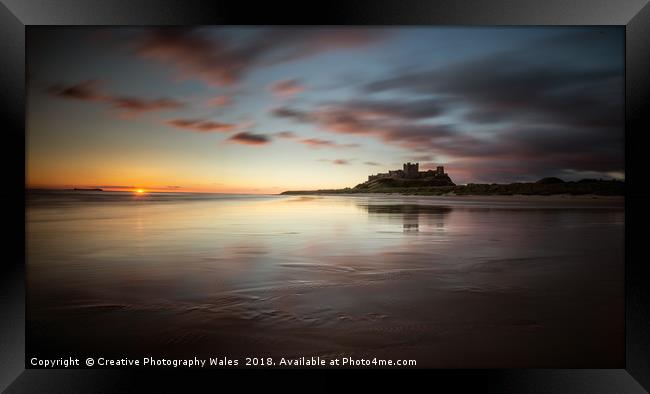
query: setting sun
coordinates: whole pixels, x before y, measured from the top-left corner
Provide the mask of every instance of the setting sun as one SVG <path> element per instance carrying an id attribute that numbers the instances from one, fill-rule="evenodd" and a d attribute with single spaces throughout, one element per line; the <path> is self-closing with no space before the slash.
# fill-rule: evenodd
<path id="1" fill-rule="evenodd" d="M 143 194 L 146 192 L 142 189 L 138 189 L 134 191 L 136 192 L 134 193 L 139 194 Z"/>

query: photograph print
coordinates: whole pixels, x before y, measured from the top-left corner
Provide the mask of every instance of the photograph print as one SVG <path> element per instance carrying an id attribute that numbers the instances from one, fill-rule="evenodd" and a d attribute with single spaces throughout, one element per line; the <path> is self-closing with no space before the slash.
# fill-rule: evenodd
<path id="1" fill-rule="evenodd" d="M 26 30 L 26 368 L 41 368 L 81 360 L 78 367 L 132 366 L 194 368 L 624 368 L 624 185 L 624 27 L 354 27 L 346 26 L 60 27 L 29 26 Z"/>

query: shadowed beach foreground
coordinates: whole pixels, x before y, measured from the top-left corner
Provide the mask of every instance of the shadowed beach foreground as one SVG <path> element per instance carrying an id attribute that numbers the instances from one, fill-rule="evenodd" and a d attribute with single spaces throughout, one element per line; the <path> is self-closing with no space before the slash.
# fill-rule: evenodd
<path id="1" fill-rule="evenodd" d="M 359 358 L 416 359 L 418 367 L 554 367 L 619 368 L 623 365 L 624 323 L 624 210 L 622 197 L 427 197 L 371 195 L 337 196 L 242 196 L 158 193 L 139 197 L 126 193 L 30 191 L 27 203 L 27 357 L 232 357 L 350 356 Z"/>

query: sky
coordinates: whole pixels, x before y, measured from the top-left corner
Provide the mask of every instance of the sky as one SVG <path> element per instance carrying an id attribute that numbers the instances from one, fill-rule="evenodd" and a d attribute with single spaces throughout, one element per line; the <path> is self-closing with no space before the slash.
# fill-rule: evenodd
<path id="1" fill-rule="evenodd" d="M 109 190 L 194 191 L 234 193 L 278 193 L 285 190 L 353 187 L 372 174 L 402 167 L 403 162 L 419 162 L 421 170 L 443 165 L 455 184 L 531 181 L 553 175 L 569 181 L 585 178 L 624 179 L 624 28 L 617 27 L 213 27 L 194 28 L 30 27 L 27 33 L 27 188 L 97 187 Z"/>

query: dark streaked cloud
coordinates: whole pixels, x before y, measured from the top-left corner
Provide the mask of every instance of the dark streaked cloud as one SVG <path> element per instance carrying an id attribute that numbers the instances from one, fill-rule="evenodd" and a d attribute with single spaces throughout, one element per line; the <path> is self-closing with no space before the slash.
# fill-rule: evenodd
<path id="1" fill-rule="evenodd" d="M 104 100 L 105 96 L 104 94 L 100 93 L 99 89 L 102 83 L 98 80 L 88 80 L 72 85 L 63 85 L 59 84 L 53 85 L 46 90 L 49 94 L 63 98 L 90 101 L 100 101 Z"/>
<path id="2" fill-rule="evenodd" d="M 318 148 L 353 148 L 361 146 L 355 143 L 345 144 L 341 144 L 330 140 L 326 140 L 314 138 L 310 138 L 308 139 L 304 139 L 297 141 L 300 143 L 311 147 Z"/>
<path id="3" fill-rule="evenodd" d="M 181 118 L 168 120 L 165 123 L 171 126 L 178 128 L 202 133 L 219 132 L 229 132 L 233 131 L 238 127 L 236 124 L 228 123 L 224 123 L 201 119 L 186 119 Z"/>
<path id="4" fill-rule="evenodd" d="M 146 32 L 135 44 L 135 53 L 142 57 L 170 65 L 179 70 L 181 77 L 199 79 L 213 86 L 225 86 L 237 83 L 254 68 L 288 62 L 334 50 L 359 48 L 375 43 L 387 36 L 386 32 L 378 29 L 330 28 L 271 28 L 259 29 L 247 39 L 235 40 L 224 31 L 220 29 L 161 28 Z"/>
<path id="5" fill-rule="evenodd" d="M 226 85 L 231 84 L 240 77 L 241 70 L 244 66 L 243 54 L 238 54 L 236 50 L 226 48 L 225 42 L 210 39 L 205 35 L 192 29 L 182 28 L 161 28 L 146 32 L 138 44 L 135 52 L 141 57 L 172 65 L 179 69 L 184 78 L 199 78 L 216 85 Z"/>
<path id="6" fill-rule="evenodd" d="M 212 107 L 221 107 L 228 106 L 232 105 L 233 101 L 232 97 L 230 96 L 225 95 L 221 95 L 208 100 L 206 103 L 207 106 Z"/>
<path id="7" fill-rule="evenodd" d="M 364 163 L 364 164 L 372 166 L 377 166 L 381 165 L 380 163 L 369 161 L 365 162 Z"/>
<path id="8" fill-rule="evenodd" d="M 180 102 L 172 99 L 162 98 L 151 100 L 147 100 L 139 98 L 123 96 L 119 96 L 110 98 L 111 107 L 117 109 L 122 110 L 121 117 L 136 117 L 142 113 L 147 112 L 178 109 L 185 105 Z"/>
<path id="9" fill-rule="evenodd" d="M 434 159 L 433 155 L 427 154 L 424 154 L 420 155 L 416 155 L 405 158 L 407 159 L 405 160 L 419 162 L 423 162 L 430 161 Z"/>
<path id="10" fill-rule="evenodd" d="M 299 93 L 303 92 L 306 88 L 299 80 L 295 79 L 289 79 L 276 82 L 272 84 L 268 87 L 269 91 L 270 91 L 277 96 L 282 97 L 290 97 Z"/>
<path id="11" fill-rule="evenodd" d="M 622 53 L 616 38 L 605 39 L 597 31 L 577 32 L 543 40 L 526 46 L 437 68 L 395 75 L 366 84 L 365 91 L 373 93 L 390 91 L 421 95 L 435 95 L 465 106 L 467 110 L 466 119 L 471 122 L 484 123 L 509 122 L 562 124 L 580 127 L 621 127 L 623 118 L 622 112 L 623 96 Z M 607 62 L 576 58 L 575 51 L 587 54 L 602 52 L 613 59 Z"/>
<path id="12" fill-rule="evenodd" d="M 280 138 L 289 139 L 293 139 L 298 137 L 294 132 L 288 131 L 282 131 L 275 134 Z"/>
<path id="13" fill-rule="evenodd" d="M 608 69 L 602 70 L 568 70 L 560 67 L 556 69 L 522 64 L 503 64 L 504 59 L 500 57 L 491 57 L 482 60 L 470 62 L 452 67 L 405 75 L 369 84 L 366 88 L 373 92 L 397 90 L 413 94 L 444 94 L 449 101 L 454 100 L 467 107 L 466 119 L 471 122 L 482 123 L 490 123 L 518 121 L 527 123 L 536 122 L 569 124 L 576 126 L 619 126 L 622 121 L 622 76 L 619 70 Z M 489 73 L 483 70 L 496 70 Z"/>
<path id="14" fill-rule="evenodd" d="M 598 171 L 603 174 L 623 171 L 623 84 L 621 47 L 616 35 L 601 36 L 596 29 L 589 31 L 579 30 L 522 47 L 478 57 L 472 57 L 436 68 L 399 71 L 364 85 L 355 99 L 321 103 L 304 108 L 283 106 L 272 110 L 272 115 L 337 133 L 368 136 L 409 149 L 424 165 L 440 165 L 431 160 L 441 156 L 453 161 L 454 168 L 470 178 L 485 179 L 488 174 L 495 181 Z"/>
<path id="15" fill-rule="evenodd" d="M 318 107 L 310 111 L 286 107 L 275 108 L 272 112 L 275 117 L 287 118 L 304 123 L 311 123 L 337 133 L 357 135 L 365 135 L 377 137 L 387 142 L 397 144 L 407 148 L 419 150 L 424 149 L 430 149 L 434 143 L 447 145 L 455 140 L 461 140 L 467 143 L 473 143 L 472 138 L 468 136 L 462 136 L 454 132 L 453 127 L 443 124 L 428 124 L 418 123 L 404 116 L 398 118 L 379 112 L 368 113 L 362 109 L 347 102 L 339 104 L 330 104 Z"/>
<path id="16" fill-rule="evenodd" d="M 48 94 L 58 97 L 68 99 L 99 102 L 106 103 L 109 107 L 120 111 L 120 116 L 128 118 L 137 116 L 143 113 L 157 111 L 179 109 L 186 105 L 182 102 L 169 98 L 147 99 L 129 96 L 108 94 L 101 91 L 101 81 L 95 80 L 90 80 L 71 85 L 54 85 L 47 89 Z"/>
<path id="17" fill-rule="evenodd" d="M 274 108 L 271 112 L 275 117 L 288 118 L 302 122 L 310 122 L 314 119 L 307 111 L 295 109 L 288 107 L 280 107 L 278 108 Z"/>
<path id="18" fill-rule="evenodd" d="M 240 132 L 232 136 L 227 140 L 236 143 L 248 145 L 264 145 L 270 143 L 271 141 L 270 137 L 266 135 L 262 134 L 257 134 L 249 132 Z"/>
<path id="19" fill-rule="evenodd" d="M 352 160 L 350 159 L 319 159 L 318 161 L 324 162 L 328 162 L 337 165 L 346 165 L 350 164 Z"/>
<path id="20" fill-rule="evenodd" d="M 370 120 L 383 118 L 384 119 L 395 119 L 418 120 L 437 117 L 444 114 L 446 109 L 449 105 L 445 100 L 428 98 L 426 99 L 405 99 L 381 100 L 368 98 L 366 99 L 357 99 L 338 102 L 325 103 L 319 106 L 321 114 L 330 113 L 333 117 L 337 113 L 352 113 L 357 114 L 356 118 L 361 118 Z M 272 114 L 278 117 L 291 118 L 304 122 L 314 120 L 314 114 L 308 114 L 303 111 L 285 106 L 273 109 Z"/>
<path id="21" fill-rule="evenodd" d="M 343 106 L 354 112 L 361 114 L 365 117 L 410 119 L 411 120 L 433 118 L 444 114 L 449 105 L 448 101 L 437 98 L 411 99 L 394 99 L 390 100 L 384 99 L 375 99 L 366 98 L 362 99 L 354 99 L 339 103 L 335 103 L 333 107 L 338 107 Z"/>

